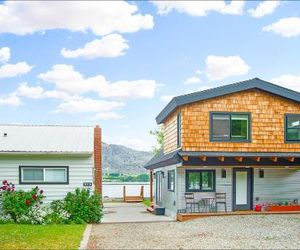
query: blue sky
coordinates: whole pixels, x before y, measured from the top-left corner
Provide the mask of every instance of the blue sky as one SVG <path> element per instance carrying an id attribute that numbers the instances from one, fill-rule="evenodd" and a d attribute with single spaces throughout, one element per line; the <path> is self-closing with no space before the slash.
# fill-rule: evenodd
<path id="1" fill-rule="evenodd" d="M 148 150 L 154 145 L 154 139 L 148 132 L 156 127 L 155 117 L 173 96 L 187 93 L 255 77 L 259 77 L 298 91 L 300 86 L 300 2 L 255 1 L 247 2 L 240 1 L 182 2 L 177 1 L 159 2 L 121 2 L 3 2 L 0 6 L 0 123 L 102 125 L 104 141 L 110 143 L 121 144 L 139 149 Z"/>

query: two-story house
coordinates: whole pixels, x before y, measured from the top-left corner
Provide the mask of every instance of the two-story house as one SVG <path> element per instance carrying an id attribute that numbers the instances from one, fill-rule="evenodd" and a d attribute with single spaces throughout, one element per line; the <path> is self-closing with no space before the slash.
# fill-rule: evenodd
<path id="1" fill-rule="evenodd" d="M 195 202 L 204 198 L 214 197 L 216 193 L 222 193 L 226 195 L 227 211 L 246 210 L 252 210 L 256 204 L 275 202 L 300 200 L 300 93 L 259 79 L 255 78 L 249 80 L 176 97 L 172 99 L 156 118 L 157 124 L 163 124 L 164 130 L 164 144 L 163 151 L 148 162 L 145 167 L 150 171 L 153 178 L 153 190 L 154 202 L 160 206 L 165 207 L 167 214 L 175 217 L 179 210 L 186 209 L 186 193 L 193 193 Z"/>

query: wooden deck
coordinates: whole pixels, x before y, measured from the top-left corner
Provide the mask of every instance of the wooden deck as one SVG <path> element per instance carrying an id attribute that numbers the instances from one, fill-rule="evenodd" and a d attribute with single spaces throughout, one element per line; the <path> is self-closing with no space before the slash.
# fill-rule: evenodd
<path id="1" fill-rule="evenodd" d="M 181 213 L 177 214 L 177 220 L 182 222 L 185 221 L 194 219 L 207 217 L 214 216 L 226 216 L 245 215 L 260 215 L 279 214 L 277 215 L 284 214 L 300 214 L 300 211 L 271 211 L 273 212 L 265 211 L 261 212 L 251 211 L 236 211 L 232 212 L 222 212 L 202 213 Z"/>

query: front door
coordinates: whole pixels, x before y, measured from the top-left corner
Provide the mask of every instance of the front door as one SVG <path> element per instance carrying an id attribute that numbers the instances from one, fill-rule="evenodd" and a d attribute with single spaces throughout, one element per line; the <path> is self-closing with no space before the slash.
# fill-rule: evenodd
<path id="1" fill-rule="evenodd" d="M 160 206 L 161 206 L 162 196 L 162 172 L 158 171 L 157 173 L 156 171 L 156 204 Z"/>
<path id="2" fill-rule="evenodd" d="M 233 210 L 251 210 L 252 208 L 252 196 L 253 174 L 253 169 L 249 168 L 233 168 Z"/>

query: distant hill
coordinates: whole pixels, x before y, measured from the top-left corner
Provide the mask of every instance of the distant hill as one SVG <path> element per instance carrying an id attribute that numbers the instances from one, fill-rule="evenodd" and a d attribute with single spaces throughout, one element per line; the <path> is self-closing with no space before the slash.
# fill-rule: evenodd
<path id="1" fill-rule="evenodd" d="M 138 174 L 147 172 L 143 167 L 146 162 L 152 157 L 152 152 L 139 151 L 120 145 L 102 143 L 102 150 L 103 172 L 106 173 L 108 172 L 113 173 L 134 174 Z"/>

